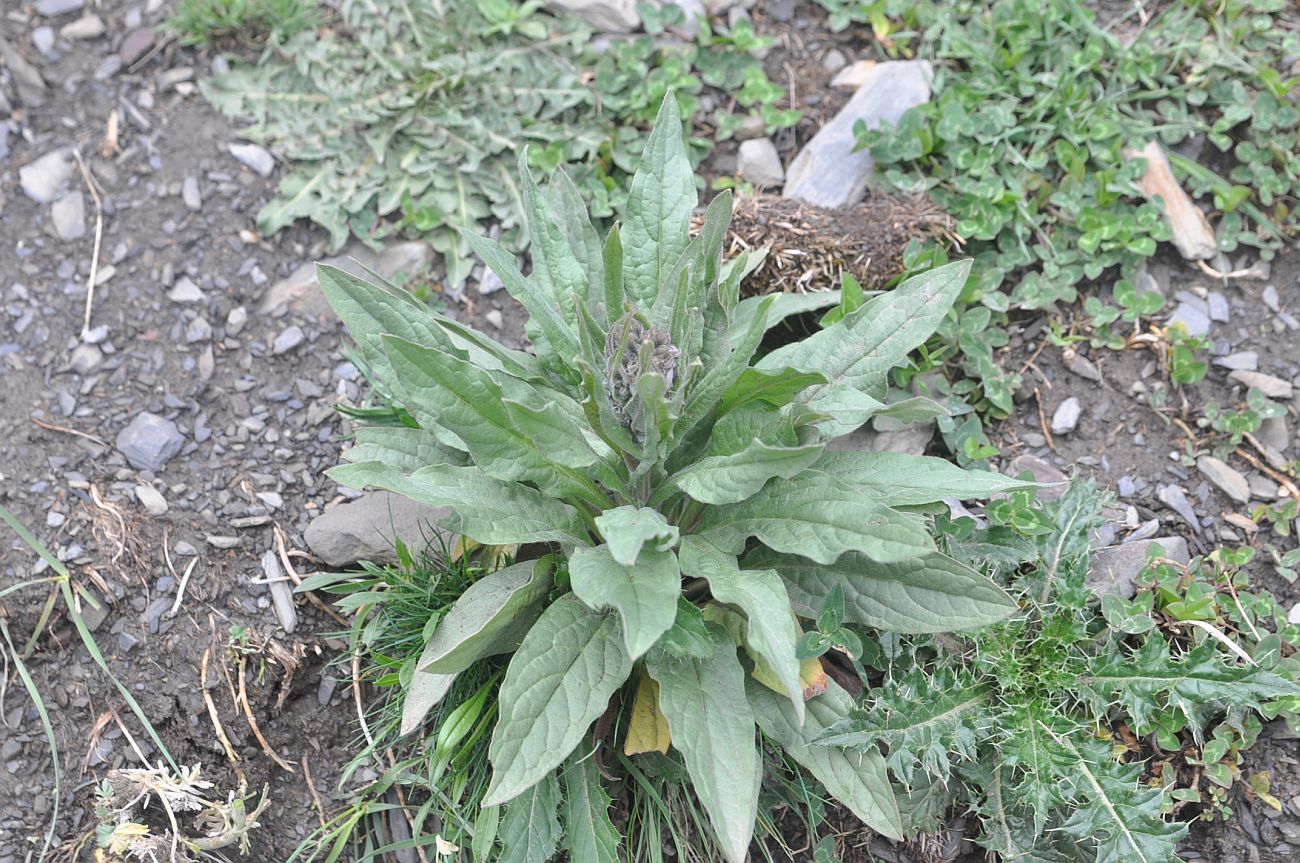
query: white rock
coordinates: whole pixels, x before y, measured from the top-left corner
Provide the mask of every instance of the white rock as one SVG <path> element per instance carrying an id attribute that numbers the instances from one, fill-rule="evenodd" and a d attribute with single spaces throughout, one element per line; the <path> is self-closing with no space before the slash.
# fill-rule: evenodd
<path id="1" fill-rule="evenodd" d="M 494 309 L 489 311 L 485 314 L 485 320 L 496 329 L 502 329 L 504 322 L 502 312 L 498 310 Z"/>
<path id="2" fill-rule="evenodd" d="M 886 122 L 897 122 L 906 110 L 929 100 L 932 68 L 927 61 L 897 61 L 877 64 L 844 108 L 814 136 L 789 166 L 783 195 L 821 207 L 836 208 L 856 203 L 864 197 L 868 180 L 874 168 L 874 161 L 868 151 L 858 151 L 854 127 L 860 120 L 871 130 Z"/>
<path id="3" fill-rule="evenodd" d="M 1254 371 L 1236 370 L 1229 373 L 1229 378 L 1249 388 L 1252 387 L 1259 390 L 1265 396 L 1272 399 L 1291 399 L 1293 394 L 1293 386 L 1290 382 L 1274 376 Z"/>
<path id="4" fill-rule="evenodd" d="M 182 186 L 182 200 L 187 208 L 192 211 L 199 211 L 202 207 L 202 198 L 197 179 L 193 176 L 186 176 L 183 181 Z"/>
<path id="5" fill-rule="evenodd" d="M 490 270 L 484 270 L 482 277 L 478 283 L 477 289 L 480 295 L 488 296 L 504 288 L 504 284 L 500 277 L 494 272 Z"/>
<path id="6" fill-rule="evenodd" d="M 579 18 L 600 30 L 608 32 L 631 32 L 640 26 L 640 18 L 636 11 L 636 0 L 545 0 L 543 5 L 553 11 Z"/>
<path id="7" fill-rule="evenodd" d="M 149 514 L 156 517 L 163 515 L 168 511 L 168 503 L 163 495 L 150 485 L 140 484 L 135 489 L 135 495 L 137 500 Z"/>
<path id="8" fill-rule="evenodd" d="M 106 32 L 105 24 L 96 14 L 88 14 L 62 27 L 59 34 L 64 38 L 70 40 L 84 40 L 97 38 Z"/>
<path id="9" fill-rule="evenodd" d="M 66 192 L 73 168 L 70 151 L 65 148 L 53 151 L 31 162 L 19 169 L 20 184 L 25 194 L 30 198 L 40 203 L 52 203 Z"/>
<path id="10" fill-rule="evenodd" d="M 271 153 L 261 146 L 249 143 L 237 144 L 228 144 L 228 150 L 233 157 L 247 167 L 263 177 L 269 177 L 275 168 L 275 160 Z"/>
<path id="11" fill-rule="evenodd" d="M 180 276 L 167 296 L 171 301 L 177 303 L 196 303 L 205 301 L 205 296 L 201 289 L 188 276 Z"/>
<path id="12" fill-rule="evenodd" d="M 740 175 L 758 188 L 779 186 L 785 180 L 785 173 L 777 149 L 769 138 L 758 138 L 741 142 L 738 155 L 737 168 Z"/>
<path id="13" fill-rule="evenodd" d="M 228 313 L 225 324 L 225 332 L 227 336 L 237 336 L 247 324 L 248 316 L 248 312 L 244 306 L 239 306 L 234 308 Z"/>
<path id="14" fill-rule="evenodd" d="M 1059 405 L 1052 417 L 1051 426 L 1052 433 L 1060 435 L 1068 434 L 1076 428 L 1081 414 L 1081 405 L 1078 397 L 1069 397 Z"/>
<path id="15" fill-rule="evenodd" d="M 1288 614 L 1288 623 L 1293 624 L 1300 624 L 1300 602 L 1297 602 L 1290 610 Z"/>
<path id="16" fill-rule="evenodd" d="M 85 203 L 83 194 L 78 190 L 65 195 L 51 205 L 51 222 L 58 237 L 64 241 L 72 241 L 86 236 L 85 211 Z"/>

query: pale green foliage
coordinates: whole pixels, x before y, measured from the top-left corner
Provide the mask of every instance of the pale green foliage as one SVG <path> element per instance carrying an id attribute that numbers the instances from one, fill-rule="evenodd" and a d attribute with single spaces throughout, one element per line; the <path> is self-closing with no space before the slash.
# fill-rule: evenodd
<path id="1" fill-rule="evenodd" d="M 421 429 L 393 439 L 362 430 L 352 464 L 331 471 L 342 484 L 385 488 L 455 512 L 443 525 L 485 545 L 550 543 L 542 571 L 556 573 L 545 602 L 517 600 L 518 590 L 482 590 L 456 611 L 469 623 L 443 622 L 431 637 L 439 659 L 424 670 L 449 672 L 508 633 L 528 629 L 504 676 L 491 748 L 494 776 L 483 803 L 502 806 L 501 838 L 508 854 L 543 855 L 556 844 L 546 828 L 558 807 L 575 836 L 566 843 L 576 863 L 606 859 L 610 834 L 603 811 L 576 816 L 573 777 L 566 804 L 558 801 L 555 770 L 583 755 L 579 744 L 637 668 L 659 684 L 659 707 L 719 844 L 731 861 L 743 860 L 753 832 L 762 770 L 757 734 L 760 727 L 867 823 L 885 835 L 902 836 L 903 824 L 879 755 L 812 746 L 813 735 L 846 717 L 850 700 L 838 689 L 808 697 L 797 644 L 818 595 L 838 582 L 849 598 L 850 623 L 918 633 L 972 627 L 1002 619 L 1016 608 L 1007 595 L 978 571 L 938 553 L 924 509 L 948 497 L 978 497 L 1025 488 L 1023 481 L 898 454 L 863 456 L 823 452 L 831 438 L 889 410 L 934 411 L 937 404 L 884 405 L 890 372 L 931 335 L 967 281 L 968 263 L 945 266 L 876 297 L 806 341 L 755 359 L 764 335 L 793 305 L 778 298 L 738 301 L 744 261 L 723 263 L 721 249 L 730 214 L 729 194 L 714 199 L 697 236 L 688 233 L 696 198 L 675 101 L 667 99 L 634 181 L 624 221 L 601 243 L 565 174 L 539 188 L 521 158 L 520 194 L 534 240 L 532 273 L 525 277 L 501 244 L 474 236 L 467 240 L 527 310 L 535 356 L 508 349 L 390 291 L 322 266 L 321 287 L 358 341 L 375 376 Z M 546 811 L 537 834 L 511 829 L 540 806 Z M 780 696 L 745 681 L 761 665 L 762 681 L 778 680 Z M 806 574 L 812 560 L 834 574 L 814 580 Z M 765 546 L 739 559 L 755 538 Z M 583 792 L 600 809 L 602 795 Z"/>

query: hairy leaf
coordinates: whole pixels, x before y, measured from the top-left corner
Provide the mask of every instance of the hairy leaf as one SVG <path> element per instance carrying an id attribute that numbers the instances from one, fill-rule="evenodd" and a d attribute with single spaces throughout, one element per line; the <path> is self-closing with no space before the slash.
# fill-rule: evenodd
<path id="1" fill-rule="evenodd" d="M 464 466 L 467 461 L 465 453 L 442 444 L 432 432 L 423 429 L 394 426 L 365 426 L 355 429 L 355 444 L 342 454 L 351 462 L 382 461 L 406 473 L 411 473 L 427 465 L 445 464 Z"/>
<path id="2" fill-rule="evenodd" d="M 983 498 L 1010 491 L 1037 488 L 1039 484 L 1016 479 L 988 471 L 963 469 L 944 459 L 889 452 L 869 452 L 840 451 L 825 453 L 814 467 L 851 485 L 863 487 L 878 501 L 890 506 L 903 506 L 929 503 L 948 498 L 964 499 Z"/>
<path id="3" fill-rule="evenodd" d="M 563 849 L 567 852 L 570 863 L 619 863 L 618 851 L 621 839 L 610 818 L 610 799 L 603 787 L 600 773 L 592 756 L 578 760 L 571 756 L 563 771 L 564 799 L 562 806 L 564 819 Z"/>
<path id="4" fill-rule="evenodd" d="M 400 734 L 404 736 L 419 728 L 431 709 L 441 701 L 451 689 L 457 674 L 440 674 L 423 671 L 417 667 L 407 688 L 403 701 Z"/>
<path id="5" fill-rule="evenodd" d="M 676 556 L 670 551 L 642 549 L 635 565 L 626 566 L 615 560 L 608 545 L 576 549 L 570 558 L 570 576 L 574 592 L 583 602 L 594 609 L 615 608 L 623 624 L 623 634 L 629 655 L 634 659 L 639 658 L 672 626 L 677 613 L 677 598 L 680 592 L 680 574 Z"/>
<path id="6" fill-rule="evenodd" d="M 545 863 L 553 857 L 561 837 L 561 828 L 557 817 L 561 794 L 558 779 L 552 774 L 547 774 L 537 783 L 505 805 L 498 834 L 503 849 L 497 863 Z"/>
<path id="7" fill-rule="evenodd" d="M 817 443 L 793 447 L 780 447 L 770 446 L 760 440 L 753 440 L 746 449 L 732 455 L 704 457 L 675 474 L 668 480 L 697 501 L 714 505 L 740 502 L 755 494 L 772 478 L 788 479 L 801 473 L 814 463 L 822 453 L 825 445 Z"/>
<path id="8" fill-rule="evenodd" d="M 1016 603 L 1004 590 L 983 574 L 939 552 L 895 563 L 879 563 L 860 553 L 846 553 L 830 564 L 820 564 L 803 556 L 782 554 L 759 548 L 744 558 L 746 568 L 773 569 L 783 577 L 796 608 L 812 617 L 836 585 L 844 590 L 846 621 L 890 631 L 911 633 L 940 632 L 974 628 L 1001 620 L 1016 610 Z"/>
<path id="9" fill-rule="evenodd" d="M 786 481 L 767 485 L 759 493 L 740 503 L 715 507 L 706 512 L 699 525 L 699 532 L 726 551 L 739 553 L 751 535 L 775 550 L 805 555 L 821 563 L 832 563 L 843 553 L 857 550 L 880 562 L 895 562 L 923 556 L 934 551 L 933 542 L 920 520 L 876 503 L 858 490 L 820 472 L 810 471 Z"/>
<path id="10" fill-rule="evenodd" d="M 776 299 L 767 316 L 765 329 L 771 329 L 791 316 L 816 311 L 838 305 L 841 299 L 841 290 L 832 290 L 807 293 L 787 293 L 775 294 Z M 736 306 L 730 328 L 730 339 L 735 342 L 748 331 L 759 308 L 769 297 L 760 295 L 740 300 Z"/>
<path id="11" fill-rule="evenodd" d="M 732 863 L 744 863 L 755 824 L 762 764 L 755 740 L 755 723 L 745 695 L 744 674 L 729 637 L 719 629 L 714 631 L 715 651 L 709 660 L 678 659 L 656 652 L 647 657 L 650 672 L 660 687 L 659 705 L 669 723 L 674 747 L 681 752 L 696 793 L 708 816 L 725 857 Z"/>
<path id="12" fill-rule="evenodd" d="M 858 749 L 821 745 L 815 743 L 825 729 L 847 718 L 852 705 L 850 696 L 835 683 L 829 682 L 826 692 L 808 701 L 806 718 L 795 714 L 792 704 L 776 696 L 756 681 L 747 682 L 747 694 L 760 729 L 821 783 L 833 797 L 873 830 L 892 839 L 901 840 L 904 832 L 898 808 L 883 759 L 878 751 L 868 748 Z"/>
<path id="13" fill-rule="evenodd" d="M 440 620 L 425 647 L 417 666 L 420 671 L 442 674 L 452 674 L 465 670 L 482 657 L 517 645 L 521 623 L 531 624 L 552 584 L 553 563 L 546 559 L 518 563 L 486 575 L 469 586 Z"/>
<path id="14" fill-rule="evenodd" d="M 481 805 L 490 806 L 507 802 L 533 786 L 567 758 L 593 720 L 605 710 L 611 696 L 628 677 L 633 663 L 623 647 L 617 623 L 611 615 L 592 611 L 570 593 L 555 601 L 528 632 L 508 667 L 499 691 L 499 718 L 488 750 L 494 773 Z"/>
<path id="15" fill-rule="evenodd" d="M 746 628 L 744 639 L 746 646 L 764 659 L 770 672 L 781 682 L 790 699 L 797 724 L 801 724 L 804 716 L 804 694 L 796 648 L 799 631 L 790 612 L 790 601 L 780 577 L 773 571 L 739 570 L 735 556 L 721 551 L 700 536 L 686 536 L 679 553 L 683 575 L 706 579 L 714 600 L 739 608 L 745 614 Z"/>
<path id="16" fill-rule="evenodd" d="M 644 544 L 650 543 L 653 551 L 669 551 L 678 543 L 678 527 L 669 524 L 659 512 L 645 507 L 624 506 L 607 510 L 595 518 L 595 524 L 608 545 L 609 554 L 620 564 L 629 567 L 635 564 Z"/>

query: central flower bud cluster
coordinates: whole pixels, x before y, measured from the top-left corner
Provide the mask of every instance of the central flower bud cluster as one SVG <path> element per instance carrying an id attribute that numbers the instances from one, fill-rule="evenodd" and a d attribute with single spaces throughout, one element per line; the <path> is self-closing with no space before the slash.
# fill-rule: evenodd
<path id="1" fill-rule="evenodd" d="M 637 314 L 630 312 L 614 323 L 606 336 L 605 351 L 605 387 L 617 419 L 640 442 L 640 419 L 642 407 L 637 396 L 637 383 L 643 372 L 654 372 L 665 380 L 665 397 L 671 396 L 676 380 L 680 350 L 671 343 L 671 334 L 647 325 Z"/>

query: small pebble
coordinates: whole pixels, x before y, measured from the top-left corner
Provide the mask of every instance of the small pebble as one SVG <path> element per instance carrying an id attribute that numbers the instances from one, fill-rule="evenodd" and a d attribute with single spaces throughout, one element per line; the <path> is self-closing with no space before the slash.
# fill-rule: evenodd
<path id="1" fill-rule="evenodd" d="M 485 320 L 495 328 L 499 330 L 503 328 L 503 316 L 501 311 L 495 309 L 488 311 L 485 315 Z"/>
<path id="2" fill-rule="evenodd" d="M 1051 430 L 1053 434 L 1064 435 L 1071 433 L 1077 427 L 1081 414 L 1081 405 L 1078 397 L 1069 397 L 1059 405 L 1053 415 L 1051 422 Z"/>
<path id="3" fill-rule="evenodd" d="M 186 176 L 182 185 L 182 198 L 185 205 L 190 211 L 198 211 L 202 209 L 202 198 L 197 179 L 193 176 Z"/>
<path id="4" fill-rule="evenodd" d="M 305 339 L 305 335 L 300 327 L 295 325 L 284 329 L 275 339 L 272 346 L 274 355 L 281 355 L 290 351 L 301 345 Z"/>
<path id="5" fill-rule="evenodd" d="M 149 514 L 156 517 L 163 515 L 168 511 L 168 503 L 162 494 L 149 485 L 141 484 L 135 488 L 136 498 Z"/>

